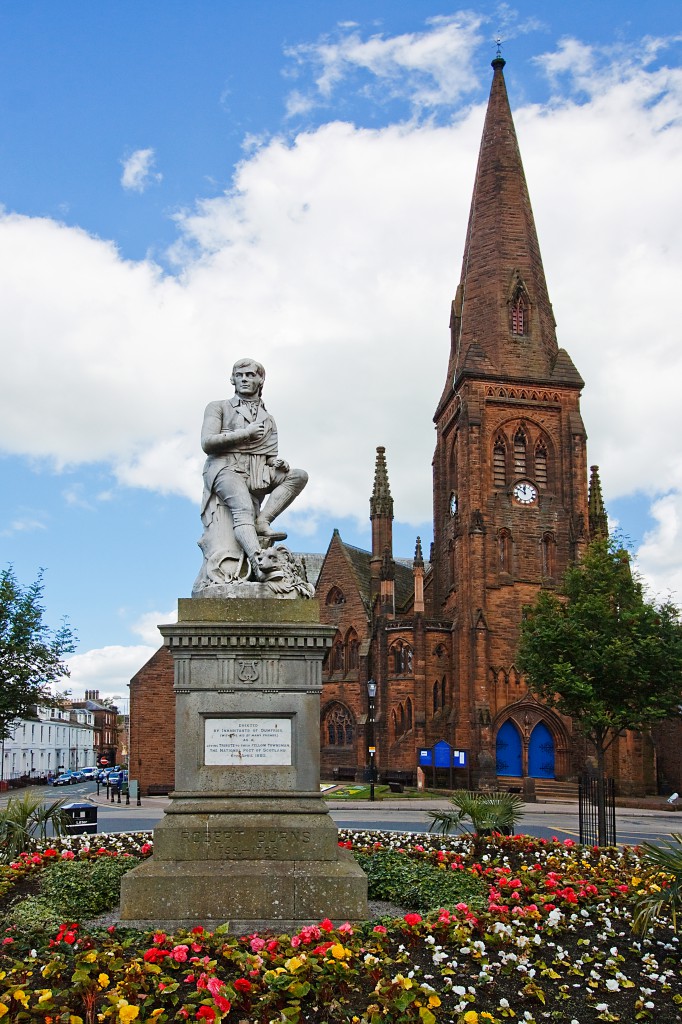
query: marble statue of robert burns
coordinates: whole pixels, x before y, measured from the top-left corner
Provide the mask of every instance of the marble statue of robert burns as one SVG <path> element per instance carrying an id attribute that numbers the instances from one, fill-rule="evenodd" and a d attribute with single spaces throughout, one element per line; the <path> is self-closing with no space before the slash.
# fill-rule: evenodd
<path id="1" fill-rule="evenodd" d="M 235 539 L 249 563 L 251 580 L 262 583 L 268 575 L 260 552 L 287 536 L 272 530 L 271 525 L 276 517 L 288 507 L 305 487 L 308 477 L 305 471 L 292 468 L 278 454 L 277 425 L 261 400 L 265 375 L 264 367 L 254 359 L 244 358 L 234 364 L 231 379 L 235 392 L 232 398 L 210 402 L 205 411 L 200 443 L 207 456 L 203 471 L 204 491 L 202 503 L 202 520 L 207 528 L 216 499 L 228 509 L 231 515 Z"/>

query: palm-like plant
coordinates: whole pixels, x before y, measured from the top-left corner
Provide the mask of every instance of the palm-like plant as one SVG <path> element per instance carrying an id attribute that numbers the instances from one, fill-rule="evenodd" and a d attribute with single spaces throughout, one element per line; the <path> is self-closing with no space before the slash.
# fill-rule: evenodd
<path id="1" fill-rule="evenodd" d="M 512 834 L 523 813 L 524 805 L 522 797 L 517 794 L 502 792 L 476 792 L 460 790 L 453 793 L 450 799 L 455 809 L 451 811 L 428 811 L 433 820 L 430 830 L 445 835 L 459 825 L 466 831 L 480 835 L 501 832 Z M 467 818 L 471 826 L 467 826 Z"/>
<path id="2" fill-rule="evenodd" d="M 47 839 L 50 834 L 56 836 L 63 834 L 70 819 L 63 809 L 64 799 L 58 799 L 45 803 L 41 798 L 25 793 L 22 797 L 10 798 L 5 808 L 0 810 L 0 860 L 5 861 L 13 860 L 22 852 L 35 849 L 39 841 Z"/>
<path id="3" fill-rule="evenodd" d="M 660 847 L 647 842 L 643 844 L 646 865 L 656 873 L 648 879 L 649 889 L 636 898 L 633 924 L 633 930 L 640 934 L 646 933 L 655 923 L 658 918 L 669 914 L 674 932 L 678 931 L 679 918 L 682 911 L 682 834 L 671 834 L 671 839 L 663 841 Z"/>

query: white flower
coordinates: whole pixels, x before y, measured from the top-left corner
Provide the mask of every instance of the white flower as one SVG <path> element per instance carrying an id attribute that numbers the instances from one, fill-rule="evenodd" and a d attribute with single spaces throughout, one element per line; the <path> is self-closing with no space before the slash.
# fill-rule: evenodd
<path id="1" fill-rule="evenodd" d="M 606 987 L 610 992 L 614 992 L 619 990 L 620 986 L 618 981 L 614 979 L 610 979 L 606 981 Z"/>

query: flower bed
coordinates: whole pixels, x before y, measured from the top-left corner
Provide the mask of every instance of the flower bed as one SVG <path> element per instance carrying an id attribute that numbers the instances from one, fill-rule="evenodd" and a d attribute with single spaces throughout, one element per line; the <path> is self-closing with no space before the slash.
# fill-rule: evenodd
<path id="1" fill-rule="evenodd" d="M 0 1015 L 9 1020 L 68 1024 L 145 1021 L 325 1022 L 451 1022 L 479 1024 L 517 1020 L 571 1022 L 657 1020 L 665 1024 L 682 1019 L 682 983 L 679 944 L 667 921 L 642 938 L 631 933 L 634 895 L 665 881 L 644 866 L 637 850 L 606 851 L 520 837 L 495 838 L 475 849 L 470 839 L 342 831 L 341 840 L 366 859 L 390 849 L 398 855 L 432 864 L 434 872 L 464 872 L 479 898 L 426 912 L 407 911 L 400 919 L 336 927 L 327 919 L 294 935 L 230 936 L 226 930 L 144 934 L 116 927 L 93 931 L 68 920 L 53 932 L 6 930 L 0 954 Z M 148 834 L 111 837 L 75 838 L 4 868 L 0 884 L 48 871 L 54 860 L 150 854 L 151 844 Z"/>

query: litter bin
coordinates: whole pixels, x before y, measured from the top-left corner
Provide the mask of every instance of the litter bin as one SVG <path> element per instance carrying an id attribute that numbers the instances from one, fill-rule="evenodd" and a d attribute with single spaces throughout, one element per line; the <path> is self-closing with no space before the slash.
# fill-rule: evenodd
<path id="1" fill-rule="evenodd" d="M 67 835 L 96 834 L 98 829 L 97 820 L 98 810 L 97 805 L 87 802 L 77 803 L 75 802 L 62 805 L 62 809 L 65 813 L 68 819 L 66 830 Z"/>

